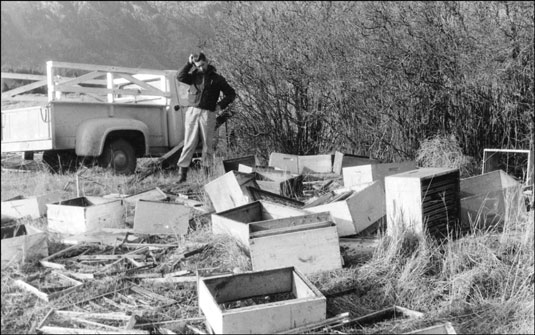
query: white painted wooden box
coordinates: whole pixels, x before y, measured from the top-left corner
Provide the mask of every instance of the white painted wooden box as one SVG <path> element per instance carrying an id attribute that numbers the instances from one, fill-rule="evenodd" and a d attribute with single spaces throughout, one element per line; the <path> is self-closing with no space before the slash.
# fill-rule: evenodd
<path id="1" fill-rule="evenodd" d="M 355 185 L 372 182 L 377 180 L 383 183 L 383 179 L 387 176 L 417 169 L 416 163 L 412 161 L 406 161 L 408 162 L 377 164 L 371 164 L 342 168 L 343 182 L 345 187 L 349 187 Z"/>
<path id="2" fill-rule="evenodd" d="M 203 186 L 216 212 L 220 212 L 246 204 L 254 201 L 252 196 L 247 189 L 248 186 L 259 188 L 257 183 L 256 183 L 254 174 L 248 174 L 235 171 L 231 171 Z"/>
<path id="3" fill-rule="evenodd" d="M 182 236 L 187 234 L 189 226 L 189 222 L 191 215 L 191 208 L 181 204 L 170 202 L 143 200 L 138 200 L 136 204 L 133 229 L 134 233 L 143 234 L 160 234 L 177 235 Z"/>

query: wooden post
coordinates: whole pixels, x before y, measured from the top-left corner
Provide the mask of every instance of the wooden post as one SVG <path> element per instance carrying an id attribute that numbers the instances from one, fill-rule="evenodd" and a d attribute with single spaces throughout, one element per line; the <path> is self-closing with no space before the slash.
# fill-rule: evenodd
<path id="1" fill-rule="evenodd" d="M 113 73 L 109 72 L 107 72 L 107 88 L 111 90 L 115 89 L 114 88 L 113 81 Z M 107 96 L 107 102 L 109 103 L 113 103 L 114 101 L 114 94 L 112 93 L 108 93 Z"/>
<path id="2" fill-rule="evenodd" d="M 54 91 L 55 91 L 53 78 L 54 76 L 53 61 L 47 61 L 46 65 L 47 71 L 47 76 L 48 96 L 48 102 L 50 102 L 54 100 Z"/>

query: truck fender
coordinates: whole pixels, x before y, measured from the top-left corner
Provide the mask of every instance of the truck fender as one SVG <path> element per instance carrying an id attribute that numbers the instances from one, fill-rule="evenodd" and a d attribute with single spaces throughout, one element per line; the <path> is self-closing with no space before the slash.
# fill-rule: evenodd
<path id="1" fill-rule="evenodd" d="M 102 154 L 106 139 L 111 132 L 118 131 L 136 131 L 141 133 L 144 138 L 145 147 L 143 152 L 147 155 L 149 142 L 148 144 L 149 135 L 148 126 L 141 121 L 133 119 L 115 118 L 97 118 L 84 121 L 77 127 L 75 146 L 76 155 L 81 156 L 99 156 Z"/>

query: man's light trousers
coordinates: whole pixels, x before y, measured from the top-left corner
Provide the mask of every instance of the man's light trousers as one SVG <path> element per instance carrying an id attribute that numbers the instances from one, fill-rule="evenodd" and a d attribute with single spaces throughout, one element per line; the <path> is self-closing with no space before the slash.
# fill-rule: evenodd
<path id="1" fill-rule="evenodd" d="M 185 114 L 185 138 L 184 145 L 181 156 L 177 164 L 180 167 L 189 167 L 194 153 L 199 141 L 202 141 L 203 146 L 202 155 L 202 166 L 211 167 L 213 162 L 213 144 L 214 132 L 216 121 L 216 113 L 211 111 L 194 107 L 188 107 Z"/>

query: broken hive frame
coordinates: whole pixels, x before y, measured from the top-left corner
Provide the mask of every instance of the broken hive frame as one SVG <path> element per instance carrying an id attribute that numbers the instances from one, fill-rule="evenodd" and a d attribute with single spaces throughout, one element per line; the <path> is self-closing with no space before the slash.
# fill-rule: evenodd
<path id="1" fill-rule="evenodd" d="M 199 308 L 206 317 L 207 324 L 215 334 L 252 333 L 272 333 L 286 330 L 326 319 L 326 299 L 317 288 L 312 285 L 305 276 L 293 267 L 263 271 L 203 278 L 199 278 L 198 289 L 198 300 Z M 278 294 L 287 294 L 293 298 L 280 301 L 258 304 L 251 306 L 225 309 L 222 304 L 258 297 L 272 296 Z"/>
<path id="2" fill-rule="evenodd" d="M 385 177 L 386 210 L 387 214 L 387 234 L 391 236 L 395 235 L 402 230 L 411 230 L 415 233 L 422 235 L 427 232 L 434 237 L 440 238 L 457 231 L 460 214 L 459 181 L 459 170 L 444 168 L 423 168 Z"/>
<path id="3" fill-rule="evenodd" d="M 62 286 L 57 286 L 43 287 L 45 286 L 38 287 L 19 279 L 14 282 L 15 285 L 35 295 L 39 298 L 43 300 L 48 302 L 54 299 L 72 292 L 81 288 L 83 283 L 73 279 L 61 273 L 54 271 L 46 275 L 46 278 L 55 283 L 58 283 Z M 44 291 L 51 291 L 49 293 Z"/>
<path id="4" fill-rule="evenodd" d="M 104 228 L 122 228 L 124 220 L 124 209 L 121 200 L 114 200 L 97 197 L 80 197 L 46 205 L 47 207 L 48 227 L 50 231 L 57 232 L 63 234 L 79 234 Z"/>

